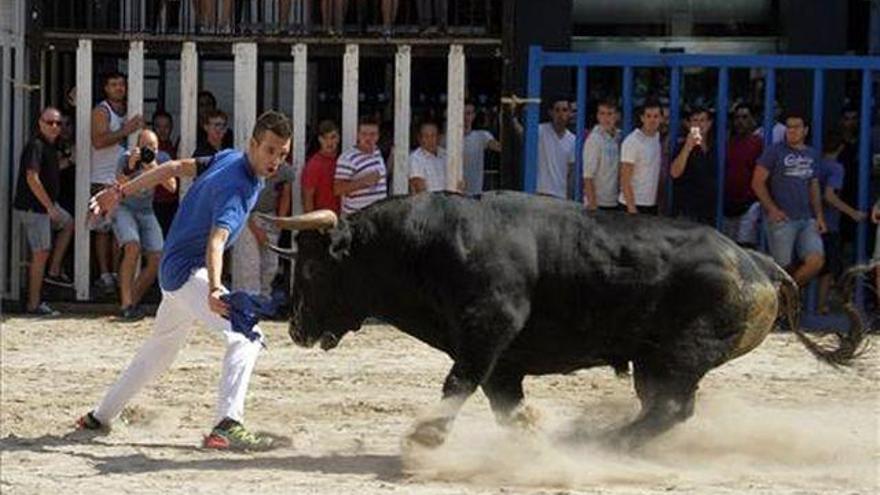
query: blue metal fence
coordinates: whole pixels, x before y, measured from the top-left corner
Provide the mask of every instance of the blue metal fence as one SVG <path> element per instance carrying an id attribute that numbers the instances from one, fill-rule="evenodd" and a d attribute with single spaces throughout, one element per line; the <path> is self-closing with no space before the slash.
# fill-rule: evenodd
<path id="1" fill-rule="evenodd" d="M 555 52 L 544 51 L 541 46 L 531 46 L 529 55 L 528 78 L 528 99 L 539 99 L 541 95 L 542 72 L 545 67 L 577 68 L 577 133 L 575 178 L 578 182 L 582 176 L 582 148 L 585 137 L 586 99 L 588 89 L 587 68 L 622 68 L 622 128 L 626 133 L 633 127 L 633 68 L 668 68 L 670 72 L 670 106 L 669 143 L 676 143 L 678 138 L 681 100 L 680 85 L 683 68 L 716 68 L 718 72 L 716 107 L 717 163 L 718 176 L 717 217 L 720 226 L 723 217 L 726 140 L 720 137 L 727 135 L 727 115 L 730 69 L 762 68 L 765 74 L 763 131 L 766 145 L 772 141 L 776 87 L 776 71 L 782 69 L 813 70 L 812 128 L 812 146 L 821 150 L 825 72 L 831 70 L 850 70 L 861 71 L 861 85 L 858 184 L 858 210 L 867 211 L 871 205 L 869 196 L 870 166 L 869 162 L 871 118 L 873 107 L 872 71 L 880 71 L 880 57 L 858 56 L 654 54 L 622 54 Z M 526 111 L 526 125 L 524 171 L 524 191 L 535 193 L 537 182 L 538 127 L 541 105 L 531 104 Z M 861 222 L 857 230 L 856 261 L 862 263 L 867 262 L 867 223 Z M 583 189 L 575 187 L 575 198 L 579 200 Z M 857 298 L 862 299 L 861 289 Z"/>

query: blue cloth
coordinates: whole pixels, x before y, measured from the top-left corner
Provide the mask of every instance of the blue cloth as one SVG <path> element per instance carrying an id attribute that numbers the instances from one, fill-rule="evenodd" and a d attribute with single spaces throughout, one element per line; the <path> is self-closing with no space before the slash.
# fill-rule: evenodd
<path id="1" fill-rule="evenodd" d="M 247 217 L 253 208 L 265 181 L 254 174 L 245 154 L 235 150 L 225 150 L 213 156 L 211 165 L 191 186 L 180 205 L 166 240 L 159 272 L 160 287 L 167 292 L 179 289 L 196 269 L 206 266 L 205 256 L 208 238 L 211 231 L 215 227 L 227 230 L 230 234 L 225 245 L 226 250 L 233 244 L 245 226 Z"/>
<path id="2" fill-rule="evenodd" d="M 839 195 L 843 188 L 845 174 L 845 170 L 842 164 L 832 159 L 823 159 L 820 164 L 818 176 L 820 184 L 823 202 L 826 188 L 830 187 Z M 837 208 L 826 203 L 824 207 L 824 215 L 828 232 L 833 233 L 839 232 L 841 213 Z"/>
<path id="3" fill-rule="evenodd" d="M 274 316 L 276 312 L 276 306 L 275 301 L 266 296 L 249 293 L 245 291 L 235 291 L 221 296 L 221 300 L 229 304 L 230 308 L 229 317 L 233 331 L 241 333 L 251 341 L 262 340 L 262 336 L 258 331 L 254 331 L 254 327 L 259 323 L 260 319 Z"/>
<path id="4" fill-rule="evenodd" d="M 769 188 L 772 199 L 785 213 L 790 220 L 805 220 L 814 217 L 809 202 L 810 181 L 816 177 L 821 158 L 813 148 L 807 147 L 800 149 L 793 148 L 784 143 L 779 143 L 766 148 L 757 163 L 769 171 Z"/>

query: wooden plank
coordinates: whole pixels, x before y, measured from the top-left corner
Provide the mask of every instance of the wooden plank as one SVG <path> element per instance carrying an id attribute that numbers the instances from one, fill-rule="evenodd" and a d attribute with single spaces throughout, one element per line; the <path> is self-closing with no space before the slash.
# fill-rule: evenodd
<path id="1" fill-rule="evenodd" d="M 394 152 L 393 156 L 394 164 L 392 190 L 393 194 L 402 195 L 408 193 L 409 158 L 410 146 L 411 108 L 411 46 L 403 45 L 398 48 L 395 59 L 395 84 Z"/>
<path id="2" fill-rule="evenodd" d="M 130 44 L 128 62 L 127 95 L 128 99 L 127 104 L 127 116 L 130 118 L 136 115 L 143 115 L 144 75 L 144 45 L 143 41 L 132 41 Z M 128 136 L 128 144 L 129 148 L 136 147 L 139 133 L 135 132 Z"/>
<path id="3" fill-rule="evenodd" d="M 301 175 L 305 165 L 307 141 L 306 131 L 307 127 L 307 105 L 308 49 L 306 44 L 299 43 L 293 46 L 292 51 L 294 59 L 293 84 L 293 105 L 292 112 L 293 132 L 292 149 L 293 165 L 296 172 L 296 177 L 292 188 L 292 213 L 302 213 Z"/>
<path id="4" fill-rule="evenodd" d="M 451 45 L 448 59 L 447 120 L 447 190 L 457 190 L 462 179 L 463 145 L 463 132 L 465 83 L 465 59 L 462 45 Z"/>
<path id="5" fill-rule="evenodd" d="M 87 143 L 91 142 L 92 77 L 92 40 L 81 39 L 77 50 L 76 81 L 76 142 L 81 143 L 76 149 L 76 199 L 74 217 L 78 231 L 74 239 L 74 278 L 77 300 L 88 300 L 90 285 L 90 236 L 86 230 L 88 209 L 88 203 L 90 196 L 90 176 L 91 148 Z"/>
<path id="6" fill-rule="evenodd" d="M 343 64 L 343 84 L 342 107 L 342 124 L 341 147 L 343 151 L 347 150 L 355 145 L 358 114 L 359 68 L 359 46 L 356 44 L 348 44 L 344 55 Z"/>
<path id="7" fill-rule="evenodd" d="M 9 273 L 17 274 L 16 266 L 8 255 L 10 223 L 10 219 L 16 219 L 11 214 L 11 206 L 10 202 L 13 193 L 12 186 L 10 182 L 11 172 L 14 162 L 8 148 L 0 146 L 0 201 L 0 294 L 9 295 Z M 11 108 L 11 76 L 12 66 L 11 61 L 12 51 L 6 35 L 2 35 L 2 68 L 0 68 L 0 118 L 0 139 L 5 141 L 10 134 Z"/>
<path id="8" fill-rule="evenodd" d="M 256 121 L 257 101 L 257 43 L 237 43 L 233 45 L 234 63 L 234 143 L 236 148 L 243 151 L 247 150 L 248 143 Z"/>
<path id="9" fill-rule="evenodd" d="M 179 119 L 180 133 L 180 139 L 178 153 L 178 157 L 184 158 L 191 157 L 195 150 L 197 139 L 198 117 L 197 97 L 198 91 L 198 55 L 196 43 L 192 42 L 184 42 L 181 52 L 180 69 L 180 115 Z M 182 199 L 192 182 L 190 178 L 181 178 L 180 183 L 180 193 Z"/>

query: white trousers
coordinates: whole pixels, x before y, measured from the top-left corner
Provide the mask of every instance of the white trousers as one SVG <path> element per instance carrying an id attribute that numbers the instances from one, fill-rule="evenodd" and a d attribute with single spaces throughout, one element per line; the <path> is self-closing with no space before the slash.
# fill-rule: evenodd
<path id="1" fill-rule="evenodd" d="M 232 248 L 232 286 L 234 290 L 242 290 L 267 296 L 271 296 L 271 284 L 278 270 L 278 256 L 267 248 L 261 247 L 249 228 L 246 225 Z M 254 218 L 255 222 L 266 231 L 269 243 L 277 244 L 280 233 L 275 225 L 259 218 Z"/>
<path id="2" fill-rule="evenodd" d="M 127 403 L 144 387 L 170 366 L 185 343 L 194 322 L 199 322 L 210 329 L 219 332 L 225 340 L 226 348 L 220 381 L 217 408 L 217 422 L 227 417 L 241 422 L 243 418 L 245 397 L 252 372 L 261 347 L 260 341 L 252 342 L 240 333 L 232 331 L 230 322 L 210 310 L 208 303 L 208 285 L 207 270 L 203 268 L 193 272 L 185 284 L 176 291 L 164 292 L 154 324 L 153 333 L 142 346 L 128 367 L 107 393 L 94 412 L 94 416 L 105 425 L 117 417 Z"/>

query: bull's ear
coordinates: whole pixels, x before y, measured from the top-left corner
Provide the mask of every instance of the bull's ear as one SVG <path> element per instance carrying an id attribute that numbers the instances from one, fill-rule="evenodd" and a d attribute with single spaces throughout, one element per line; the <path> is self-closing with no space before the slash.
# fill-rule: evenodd
<path id="1" fill-rule="evenodd" d="M 352 239 L 352 235 L 351 230 L 346 223 L 340 223 L 336 228 L 329 232 L 330 240 L 328 251 L 331 257 L 338 261 L 349 255 Z"/>
<path id="2" fill-rule="evenodd" d="M 267 246 L 269 250 L 274 252 L 283 258 L 291 260 L 296 260 L 297 256 L 297 250 L 293 248 L 287 249 L 279 247 L 268 242 Z"/>

